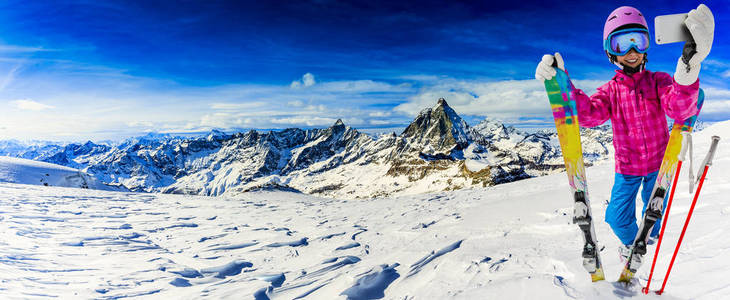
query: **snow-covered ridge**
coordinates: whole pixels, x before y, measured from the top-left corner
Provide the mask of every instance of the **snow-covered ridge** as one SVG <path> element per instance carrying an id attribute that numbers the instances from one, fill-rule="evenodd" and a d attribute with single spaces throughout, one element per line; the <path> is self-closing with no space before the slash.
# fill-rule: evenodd
<path id="1" fill-rule="evenodd" d="M 434 106 L 424 109 L 400 135 L 383 135 L 376 139 L 346 125 L 340 119 L 329 128 L 304 130 L 293 128 L 277 131 L 260 132 L 253 130 L 243 133 L 228 134 L 218 131 L 196 138 L 186 138 L 152 134 L 127 140 L 116 145 L 100 145 L 92 143 L 42 146 L 20 149 L 7 147 L 2 153 L 81 169 L 106 183 L 120 184 L 132 190 L 203 195 L 219 195 L 265 189 L 279 188 L 323 196 L 348 198 L 414 194 L 498 184 L 550 173 L 561 169 L 563 164 L 556 135 L 545 132 L 528 134 L 489 119 L 472 128 L 441 98 Z M 584 135 L 587 164 L 609 157 L 611 147 L 607 131 L 600 130 Z"/>
<path id="2" fill-rule="evenodd" d="M 92 176 L 80 170 L 60 165 L 36 161 L 20 158 L 16 158 L 4 156 L 0 156 L 0 182 L 6 182 L 20 184 L 25 184 L 49 186 L 100 189 L 98 190 L 125 190 L 118 187 L 105 185 Z"/>

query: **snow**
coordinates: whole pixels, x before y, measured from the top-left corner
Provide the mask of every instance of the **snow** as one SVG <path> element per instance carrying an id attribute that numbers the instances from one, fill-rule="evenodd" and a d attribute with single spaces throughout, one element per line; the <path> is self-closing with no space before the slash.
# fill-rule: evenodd
<path id="1" fill-rule="evenodd" d="M 92 176 L 77 169 L 54 164 L 13 157 L 0 156 L 0 182 L 4 182 L 50 186 L 88 188 L 106 190 L 119 190 L 119 188 L 109 186 L 102 183 L 97 180 Z"/>
<path id="2" fill-rule="evenodd" d="M 730 225 L 730 179 L 725 171 L 730 167 L 730 122 L 722 122 L 694 135 L 696 162 L 705 156 L 712 135 L 723 136 L 663 296 L 642 295 L 639 286 L 625 287 L 615 283 L 622 267 L 616 250 L 620 242 L 602 220 L 612 184 L 613 163 L 606 163 L 587 168 L 589 192 L 604 263 L 607 281 L 592 283 L 581 264 L 581 237 L 577 226 L 572 223 L 572 202 L 564 172 L 485 188 L 387 198 L 349 199 L 325 199 L 299 193 L 262 191 L 215 197 L 163 194 L 127 193 L 0 182 L 0 286 L 1 298 L 91 298 L 112 299 L 135 297 L 162 299 L 241 299 L 617 299 L 720 299 L 730 294 L 726 278 L 730 275 L 730 239 L 725 239 L 725 231 Z M 683 168 L 652 285 L 653 289 L 659 287 L 691 201 L 686 177 L 687 169 Z M 644 264 L 638 271 L 638 282 L 645 284 L 655 248 L 651 245 Z M 57 172 L 77 172 L 73 169 L 61 169 Z"/>
<path id="3" fill-rule="evenodd" d="M 465 164 L 468 170 L 472 172 L 478 172 L 491 166 L 491 165 L 488 160 L 479 160 L 465 159 Z"/>

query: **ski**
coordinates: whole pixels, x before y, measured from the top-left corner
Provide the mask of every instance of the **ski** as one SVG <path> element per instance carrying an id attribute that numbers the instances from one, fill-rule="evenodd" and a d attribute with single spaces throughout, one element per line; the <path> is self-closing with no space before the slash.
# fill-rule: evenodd
<path id="1" fill-rule="evenodd" d="M 647 244 L 650 233 L 657 220 L 662 216 L 663 207 L 663 203 L 669 187 L 671 185 L 674 174 L 677 170 L 678 160 L 678 155 L 681 148 L 683 137 L 682 132 L 691 132 L 704 102 L 704 92 L 700 88 L 697 103 L 698 113 L 683 122 L 675 122 L 673 125 L 657 178 L 654 185 L 649 202 L 646 207 L 637 235 L 631 249 L 631 253 L 619 277 L 619 282 L 630 283 L 638 269 L 641 266 L 643 258 L 647 251 Z"/>
<path id="2" fill-rule="evenodd" d="M 583 259 L 583 265 L 590 275 L 593 282 L 605 279 L 595 233 L 588 194 L 586 180 L 576 103 L 571 97 L 573 86 L 567 74 L 562 70 L 555 68 L 557 75 L 552 79 L 544 82 L 553 114 L 570 186 L 574 204 L 574 210 L 573 223 L 578 225 L 582 233 L 584 244 L 582 255 Z"/>

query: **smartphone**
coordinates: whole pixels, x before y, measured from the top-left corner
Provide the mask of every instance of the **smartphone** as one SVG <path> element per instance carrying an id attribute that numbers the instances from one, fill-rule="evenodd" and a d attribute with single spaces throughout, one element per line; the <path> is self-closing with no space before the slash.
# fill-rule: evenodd
<path id="1" fill-rule="evenodd" d="M 687 17 L 687 12 L 682 14 L 663 15 L 655 17 L 654 21 L 655 35 L 655 40 L 657 44 L 663 44 L 687 41 L 692 40 L 691 35 L 684 22 Z"/>

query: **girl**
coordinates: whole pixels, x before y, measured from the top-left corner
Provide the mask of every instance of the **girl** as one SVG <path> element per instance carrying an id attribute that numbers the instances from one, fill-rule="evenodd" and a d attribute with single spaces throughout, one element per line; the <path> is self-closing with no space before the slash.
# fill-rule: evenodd
<path id="1" fill-rule="evenodd" d="M 610 119 L 612 125 L 615 154 L 615 179 L 611 194 L 611 200 L 606 210 L 605 219 L 624 246 L 618 249 L 624 261 L 628 256 L 638 230 L 635 213 L 636 197 L 640 187 L 645 210 L 658 172 L 669 137 L 666 116 L 678 121 L 683 121 L 697 113 L 696 102 L 698 97 L 700 64 L 710 52 L 714 34 L 714 18 L 708 7 L 702 4 L 690 11 L 685 23 L 694 41 L 686 42 L 673 77 L 664 72 L 651 72 L 645 68 L 650 39 L 647 23 L 643 15 L 636 8 L 625 6 L 619 7 L 610 14 L 604 25 L 603 46 L 608 59 L 619 68 L 611 80 L 598 88 L 595 94 L 588 96 L 579 89 L 574 89 L 571 98 L 575 99 L 581 127 L 592 127 L 600 125 Z M 555 74 L 553 62 L 564 71 L 564 63 L 560 53 L 553 55 L 544 55 L 537 67 L 535 77 L 542 81 L 551 79 Z M 661 220 L 657 220 L 650 236 L 655 239 L 659 232 Z"/>

